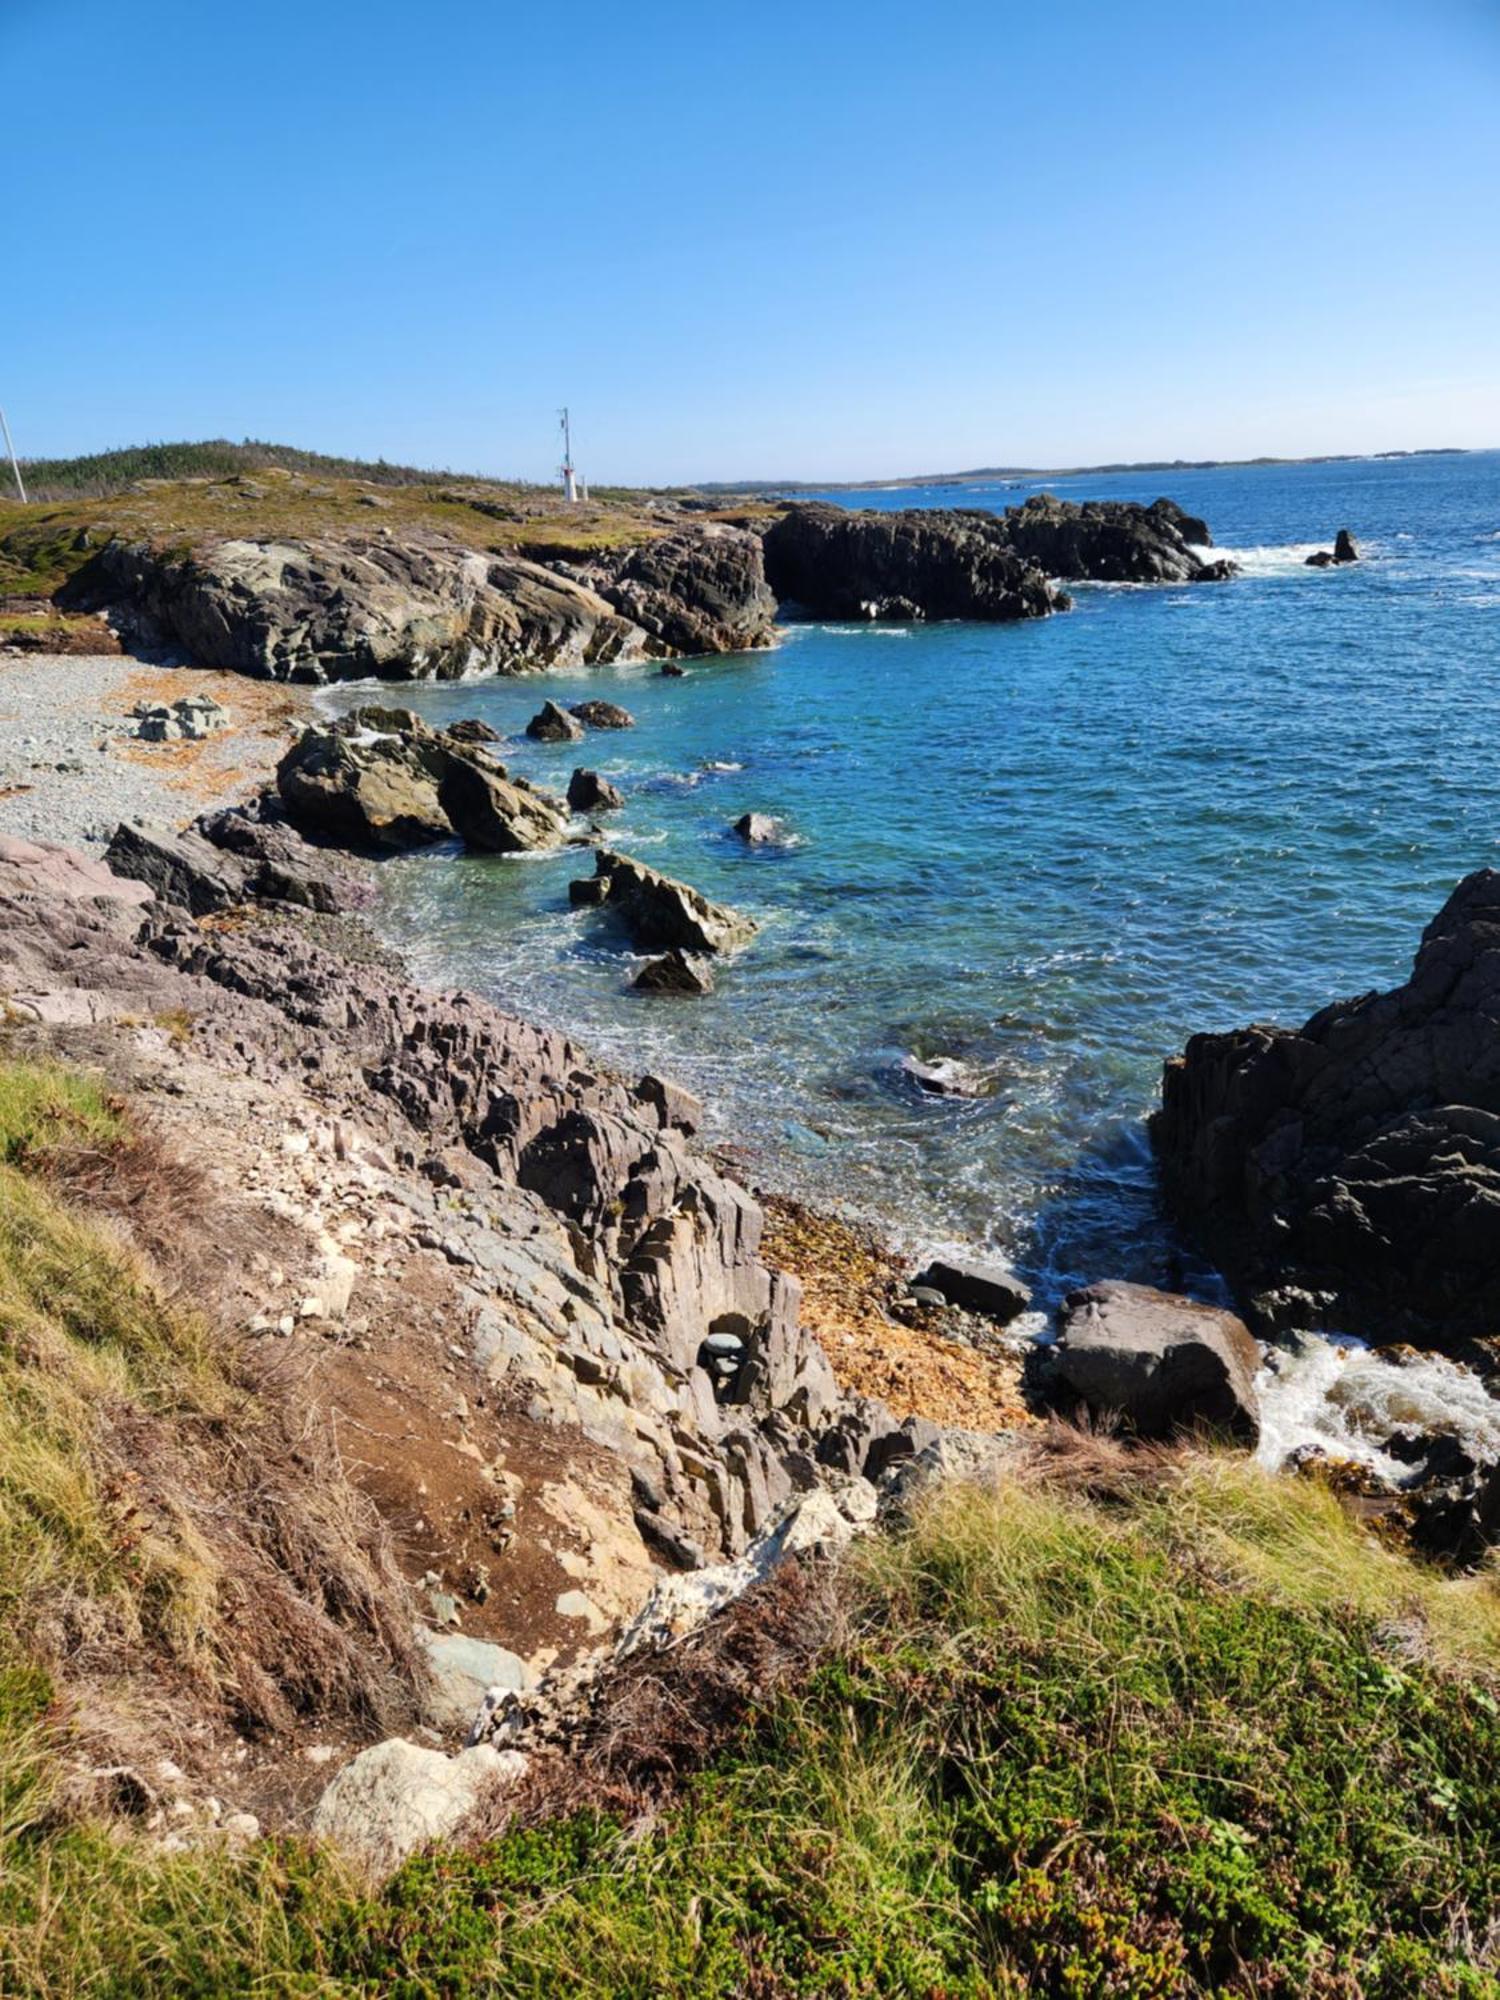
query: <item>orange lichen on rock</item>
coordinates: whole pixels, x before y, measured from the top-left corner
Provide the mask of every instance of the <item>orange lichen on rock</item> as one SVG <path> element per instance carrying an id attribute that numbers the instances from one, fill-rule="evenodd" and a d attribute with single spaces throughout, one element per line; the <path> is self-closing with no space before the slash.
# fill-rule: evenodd
<path id="1" fill-rule="evenodd" d="M 1009 1429 L 1036 1421 L 1022 1400 L 1020 1356 L 982 1353 L 939 1330 L 939 1315 L 913 1312 L 910 1324 L 892 1318 L 889 1304 L 906 1282 L 904 1263 L 869 1229 L 810 1209 L 787 1196 L 762 1196 L 768 1223 L 761 1251 L 768 1265 L 797 1277 L 803 1285 L 802 1322 L 820 1339 L 841 1386 L 885 1401 L 899 1417 L 916 1414 L 942 1424 L 983 1431 Z"/>

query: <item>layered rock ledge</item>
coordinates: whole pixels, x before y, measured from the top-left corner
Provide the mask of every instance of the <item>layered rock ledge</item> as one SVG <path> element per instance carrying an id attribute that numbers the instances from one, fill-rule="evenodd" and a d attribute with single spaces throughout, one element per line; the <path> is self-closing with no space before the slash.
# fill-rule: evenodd
<path id="1" fill-rule="evenodd" d="M 316 683 L 372 677 L 397 680 L 446 679 L 768 645 L 774 630 L 774 602 L 766 585 L 759 538 L 746 530 L 708 523 L 638 547 L 609 552 L 584 565 L 539 562 L 517 553 L 474 550 L 427 531 L 316 535 L 286 540 L 204 537 L 192 548 L 112 538 L 73 577 L 59 601 L 75 609 L 102 610 L 139 640 L 182 648 L 196 664 L 279 680 Z"/>

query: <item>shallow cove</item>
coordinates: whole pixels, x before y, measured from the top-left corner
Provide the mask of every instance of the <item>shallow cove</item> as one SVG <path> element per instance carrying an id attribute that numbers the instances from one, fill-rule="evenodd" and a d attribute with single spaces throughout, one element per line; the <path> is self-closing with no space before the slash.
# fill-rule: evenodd
<path id="1" fill-rule="evenodd" d="M 695 663 L 677 680 L 649 665 L 402 690 L 398 697 L 435 721 L 478 714 L 505 733 L 512 766 L 561 792 L 575 763 L 594 765 L 626 793 L 626 809 L 606 817 L 610 841 L 755 916 L 764 929 L 704 1000 L 641 999 L 626 990 L 633 962 L 597 914 L 568 910 L 567 881 L 592 869 L 586 851 L 517 862 L 429 852 L 387 867 L 388 923 L 424 979 L 473 985 L 519 1011 L 565 1026 L 621 1068 L 663 1065 L 708 1097 L 715 1135 L 750 1147 L 764 1173 L 877 1215 L 909 1242 L 956 1241 L 1003 1250 L 1049 1301 L 1070 1282 L 1109 1274 L 1204 1285 L 1157 1219 L 1143 1129 L 1163 1060 L 1192 1032 L 1260 1019 L 1299 1020 L 1330 999 L 1401 978 L 1425 923 L 1462 873 L 1495 860 L 1500 831 L 1493 747 L 1500 735 L 1500 453 L 1049 481 L 1068 497 L 1177 498 L 1247 570 L 1235 583 L 1177 588 L 1080 588 L 1072 614 L 1020 626 L 799 626 L 778 651 Z M 518 733 L 547 696 L 569 704 L 589 694 L 625 703 L 639 726 L 556 747 Z M 1005 505 L 1030 485 L 837 495 L 855 505 Z M 981 1096 L 930 1098 L 902 1073 L 904 1055 L 957 1057 Z M 1309 571 L 1301 558 L 1349 525 L 1366 559 L 1351 570 Z M 750 850 L 728 832 L 747 809 L 783 819 L 790 844 Z"/>

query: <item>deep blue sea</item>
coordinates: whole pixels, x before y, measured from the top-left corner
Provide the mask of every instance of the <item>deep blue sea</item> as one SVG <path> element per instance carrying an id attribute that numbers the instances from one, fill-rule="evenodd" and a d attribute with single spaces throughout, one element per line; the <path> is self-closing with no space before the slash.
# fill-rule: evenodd
<path id="1" fill-rule="evenodd" d="M 1158 1221 L 1143 1130 L 1164 1061 L 1191 1033 L 1257 1019 L 1296 1022 L 1331 999 L 1401 979 L 1423 926 L 1460 875 L 1500 858 L 1500 453 L 1046 481 L 1068 497 L 1172 498 L 1201 516 L 1247 573 L 1222 587 L 1080 587 L 1072 613 L 1024 625 L 795 626 L 775 652 L 690 664 L 684 679 L 661 678 L 654 664 L 418 689 L 400 696 L 435 721 L 479 714 L 513 737 L 544 699 L 603 695 L 629 706 L 639 726 L 570 747 L 514 741 L 503 754 L 524 774 L 562 789 L 575 762 L 593 762 L 628 793 L 612 842 L 754 914 L 764 929 L 703 1000 L 642 999 L 626 991 L 634 963 L 598 915 L 568 909 L 568 878 L 591 870 L 586 852 L 518 862 L 429 852 L 388 866 L 389 921 L 423 978 L 474 985 L 513 1009 L 563 1025 L 619 1068 L 664 1067 L 706 1096 L 715 1135 L 750 1149 L 753 1177 L 800 1187 L 881 1219 L 913 1247 L 942 1242 L 999 1249 L 1050 1296 L 1068 1281 L 1114 1275 L 1201 1283 Z M 829 496 L 862 506 L 1007 506 L 1042 483 Z M 961 1059 L 986 1094 L 963 1101 L 927 1098 L 901 1071 L 907 1053 Z M 781 850 L 746 850 L 727 830 L 747 808 L 783 817 L 795 841 Z M 1301 557 L 1350 527 L 1365 559 L 1350 570 L 1309 571 Z"/>

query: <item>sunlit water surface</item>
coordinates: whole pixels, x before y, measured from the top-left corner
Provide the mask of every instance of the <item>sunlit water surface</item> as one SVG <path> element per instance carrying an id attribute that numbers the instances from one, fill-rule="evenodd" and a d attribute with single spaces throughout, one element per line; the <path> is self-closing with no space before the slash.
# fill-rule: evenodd
<path id="1" fill-rule="evenodd" d="M 627 793 L 611 842 L 754 915 L 763 931 L 702 1000 L 643 999 L 627 991 L 635 961 L 599 915 L 569 909 L 566 883 L 591 865 L 578 852 L 517 861 L 428 852 L 387 866 L 387 923 L 424 979 L 475 986 L 515 1010 L 565 1027 L 619 1068 L 664 1067 L 706 1097 L 713 1135 L 748 1148 L 755 1172 L 877 1217 L 911 1247 L 959 1243 L 1004 1253 L 1050 1303 L 1068 1284 L 1108 1274 L 1213 1289 L 1159 1220 L 1143 1127 L 1165 1059 L 1193 1032 L 1260 1020 L 1297 1022 L 1331 999 L 1402 979 L 1421 929 L 1456 880 L 1500 850 L 1500 454 L 1050 481 L 1070 497 L 1172 498 L 1203 517 L 1246 573 L 1228 586 L 1079 588 L 1072 613 L 1026 625 L 798 626 L 776 651 L 698 663 L 676 680 L 647 665 L 402 690 L 399 697 L 436 722 L 478 714 L 506 734 L 512 767 L 561 790 L 574 763 L 592 763 Z M 545 697 L 574 702 L 588 693 L 625 703 L 638 726 L 572 746 L 534 745 L 519 733 Z M 957 1057 L 983 1094 L 959 1101 L 927 1097 L 901 1069 L 909 1055 Z M 853 504 L 1006 506 L 1030 487 L 845 495 Z M 749 808 L 782 818 L 792 837 L 784 848 L 747 850 L 728 829 Z M 1365 559 L 1353 570 L 1309 571 L 1301 559 L 1349 525 Z"/>

